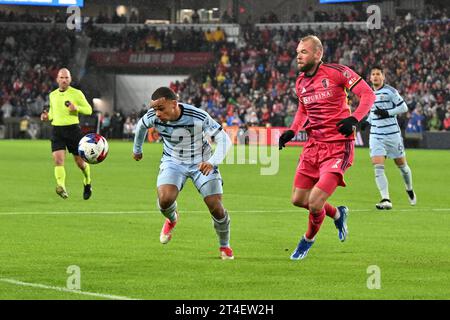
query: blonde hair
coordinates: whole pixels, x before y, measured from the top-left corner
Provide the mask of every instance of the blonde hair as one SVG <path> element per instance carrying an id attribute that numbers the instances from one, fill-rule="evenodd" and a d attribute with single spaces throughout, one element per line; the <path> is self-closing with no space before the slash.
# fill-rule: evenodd
<path id="1" fill-rule="evenodd" d="M 323 52 L 323 46 L 321 41 L 317 36 L 313 35 L 308 35 L 306 36 L 301 38 L 300 41 L 303 42 L 308 41 L 312 41 L 314 44 L 314 49 L 315 51 L 319 50 Z"/>

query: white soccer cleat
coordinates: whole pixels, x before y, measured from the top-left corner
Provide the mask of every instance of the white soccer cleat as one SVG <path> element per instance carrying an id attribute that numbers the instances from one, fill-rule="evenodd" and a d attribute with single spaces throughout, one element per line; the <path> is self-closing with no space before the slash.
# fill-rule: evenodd
<path id="1" fill-rule="evenodd" d="M 416 205 L 417 201 L 416 196 L 413 190 L 406 190 L 406 193 L 407 191 L 409 201 L 412 206 Z"/>
<path id="2" fill-rule="evenodd" d="M 392 204 L 390 200 L 388 199 L 383 199 L 380 201 L 381 202 L 376 204 L 376 208 L 380 210 L 388 210 L 392 209 Z"/>

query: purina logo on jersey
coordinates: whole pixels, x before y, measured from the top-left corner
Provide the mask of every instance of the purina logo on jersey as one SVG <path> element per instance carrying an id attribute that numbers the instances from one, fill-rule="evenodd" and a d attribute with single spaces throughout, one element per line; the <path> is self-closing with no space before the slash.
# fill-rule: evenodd
<path id="1" fill-rule="evenodd" d="M 323 79 L 322 82 L 323 89 L 324 87 L 325 89 L 329 87 L 329 81 L 328 79 Z"/>

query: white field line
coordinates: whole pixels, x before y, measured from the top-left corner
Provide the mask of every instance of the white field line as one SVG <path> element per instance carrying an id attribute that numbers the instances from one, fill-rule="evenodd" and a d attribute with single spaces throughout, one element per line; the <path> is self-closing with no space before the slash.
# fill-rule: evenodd
<path id="1" fill-rule="evenodd" d="M 44 289 L 72 293 L 82 295 L 91 296 L 108 299 L 117 300 L 138 300 L 130 297 L 112 295 L 78 290 L 74 290 L 62 287 L 50 286 L 41 284 L 24 282 L 13 279 L 4 278 L 0 278 L 0 282 L 2 282 L 20 286 L 39 288 Z"/>
<path id="2" fill-rule="evenodd" d="M 74 211 L 42 212 L 37 211 L 21 212 L 14 212 L 10 211 L 4 212 L 0 212 L 0 216 L 13 215 L 115 215 L 138 214 L 145 214 L 160 213 L 160 211 L 154 210 L 149 210 L 147 211 L 100 211 L 96 212 Z M 228 209 L 228 211 L 238 213 L 285 213 L 298 212 L 303 210 L 299 208 L 300 209 L 278 210 L 232 210 Z M 408 209 L 393 209 L 389 212 L 394 212 L 398 211 L 403 212 L 450 212 L 450 208 L 412 208 Z M 369 209 L 350 209 L 350 213 L 355 212 L 369 212 L 375 210 Z M 207 209 L 203 210 L 186 210 L 187 213 L 198 213 L 207 212 Z"/>

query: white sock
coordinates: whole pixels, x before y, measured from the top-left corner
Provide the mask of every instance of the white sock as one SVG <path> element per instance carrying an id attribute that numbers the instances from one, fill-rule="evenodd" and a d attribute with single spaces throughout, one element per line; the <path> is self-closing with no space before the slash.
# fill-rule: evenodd
<path id="1" fill-rule="evenodd" d="M 400 169 L 405 185 L 406 190 L 410 190 L 409 191 L 413 189 L 412 182 L 412 173 L 410 167 L 406 164 L 402 165 L 397 167 Z"/>
<path id="2" fill-rule="evenodd" d="M 384 165 L 379 164 L 375 164 L 374 166 L 375 172 L 375 181 L 381 195 L 382 199 L 390 199 L 389 195 L 388 186 L 388 182 L 387 178 L 385 174 Z"/>
<path id="3" fill-rule="evenodd" d="M 230 236 L 230 218 L 226 210 L 225 211 L 225 215 L 223 219 L 218 220 L 212 216 L 213 224 L 219 239 L 219 243 L 221 247 L 227 247 L 229 246 Z"/>
<path id="4" fill-rule="evenodd" d="M 159 203 L 159 200 L 157 200 L 158 207 L 161 213 L 172 222 L 174 222 L 176 219 L 176 215 L 177 203 L 178 202 L 174 201 L 171 206 L 165 209 L 162 209 Z"/>

